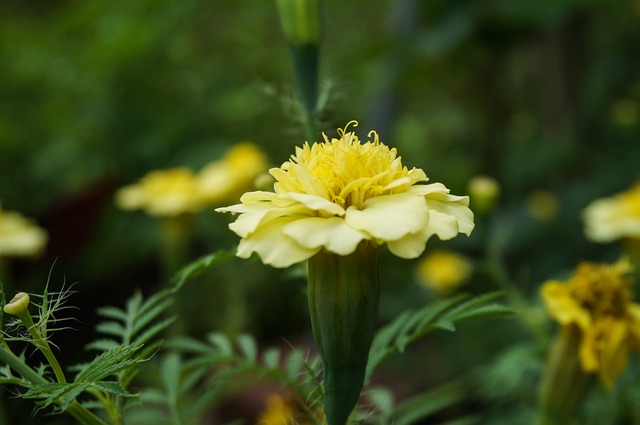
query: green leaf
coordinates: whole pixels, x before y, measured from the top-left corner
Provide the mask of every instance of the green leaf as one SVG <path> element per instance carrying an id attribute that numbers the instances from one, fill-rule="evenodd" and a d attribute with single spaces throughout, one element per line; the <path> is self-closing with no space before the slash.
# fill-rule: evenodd
<path id="1" fill-rule="evenodd" d="M 170 317 L 157 323 L 151 327 L 146 329 L 146 330 L 135 338 L 133 342 L 138 345 L 147 343 L 150 340 L 156 336 L 161 332 L 167 328 L 175 321 L 176 317 Z"/>
<path id="2" fill-rule="evenodd" d="M 513 309 L 491 302 L 503 294 L 499 291 L 485 294 L 472 298 L 465 294 L 457 295 L 447 299 L 436 301 L 417 311 L 411 310 L 404 312 L 388 325 L 382 328 L 375 337 L 370 351 L 367 369 L 367 379 L 369 379 L 375 369 L 381 361 L 396 352 L 402 353 L 408 345 L 437 329 L 454 332 L 458 322 L 475 318 L 513 314 Z"/>
<path id="3" fill-rule="evenodd" d="M 281 350 L 277 347 L 273 347 L 266 350 L 263 355 L 263 363 L 269 368 L 275 369 L 279 367 Z"/>
<path id="4" fill-rule="evenodd" d="M 102 338 L 104 339 L 99 339 L 92 342 L 86 345 L 85 348 L 89 350 L 105 351 L 113 349 L 120 346 L 118 342 L 113 339 Z"/>
<path id="5" fill-rule="evenodd" d="M 117 322 L 111 321 L 106 322 L 101 322 L 96 326 L 96 330 L 101 333 L 117 337 L 121 337 L 127 334 L 125 327 L 121 324 Z"/>
<path id="6" fill-rule="evenodd" d="M 98 356 L 85 368 L 75 377 L 74 382 L 96 382 L 143 362 L 147 361 L 147 359 L 134 358 L 141 346 L 137 345 L 130 345 L 128 346 L 121 346 L 104 352 Z"/>
<path id="7" fill-rule="evenodd" d="M 179 270 L 174 276 L 174 290 L 179 290 L 189 281 L 201 275 L 212 268 L 224 263 L 234 258 L 235 258 L 235 251 L 225 250 L 220 250 L 202 257 L 190 263 Z"/>
<path id="8" fill-rule="evenodd" d="M 213 333 L 206 338 L 225 355 L 230 357 L 233 353 L 233 346 L 231 342 L 227 336 L 221 333 Z"/>
<path id="9" fill-rule="evenodd" d="M 205 354 L 210 352 L 211 347 L 205 343 L 199 340 L 190 337 L 184 336 L 177 336 L 173 337 L 166 342 L 165 346 L 170 349 L 179 350 L 179 351 L 194 354 Z"/>
<path id="10" fill-rule="evenodd" d="M 427 417 L 454 405 L 462 401 L 465 397 L 465 392 L 462 386 L 458 384 L 447 384 L 445 386 L 419 394 L 401 403 L 395 410 L 392 416 L 391 422 L 395 425 L 408 425 L 420 422 Z"/>
<path id="11" fill-rule="evenodd" d="M 167 399 L 171 401 L 172 404 L 177 404 L 178 397 L 180 393 L 181 363 L 180 356 L 176 353 L 169 354 L 163 359 L 161 372 L 162 380 L 167 395 Z"/>
<path id="12" fill-rule="evenodd" d="M 102 307 L 98 308 L 97 312 L 100 316 L 116 320 L 125 322 L 127 320 L 127 316 L 125 312 L 118 308 L 111 306 Z"/>
<path id="13" fill-rule="evenodd" d="M 92 384 L 93 387 L 99 390 L 104 393 L 114 394 L 123 397 L 133 397 L 138 395 L 130 393 L 123 388 L 118 382 L 114 381 L 100 381 Z"/>
<path id="14" fill-rule="evenodd" d="M 252 362 L 255 362 L 257 358 L 257 345 L 255 340 L 252 336 L 245 334 L 241 334 L 238 338 L 237 342 L 243 355 L 247 358 L 246 359 Z"/>
<path id="15" fill-rule="evenodd" d="M 155 304 L 147 304 L 150 308 L 141 309 L 138 313 L 135 321 L 132 327 L 131 334 L 134 336 L 138 334 L 142 329 L 154 320 L 155 320 L 164 313 L 173 302 L 171 299 L 165 299 Z"/>

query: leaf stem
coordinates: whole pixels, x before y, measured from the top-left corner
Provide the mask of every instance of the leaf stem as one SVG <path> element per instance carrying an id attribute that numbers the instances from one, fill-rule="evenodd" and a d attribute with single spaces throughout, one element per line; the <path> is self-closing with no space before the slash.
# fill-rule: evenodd
<path id="1" fill-rule="evenodd" d="M 44 355 L 51 366 L 54 373 L 59 383 L 67 383 L 66 378 L 62 369 L 57 359 L 53 353 L 49 345 L 47 340 L 43 338 L 37 327 L 34 323 L 28 309 L 26 309 L 18 313 L 18 317 L 23 323 L 29 332 L 33 339 L 32 342 Z"/>
<path id="2" fill-rule="evenodd" d="M 39 374 L 13 353 L 3 339 L 0 348 L 0 361 L 4 362 L 12 369 L 33 384 L 40 385 L 49 383 L 49 381 Z M 66 411 L 74 417 L 84 425 L 108 425 L 97 416 L 74 400 Z"/>

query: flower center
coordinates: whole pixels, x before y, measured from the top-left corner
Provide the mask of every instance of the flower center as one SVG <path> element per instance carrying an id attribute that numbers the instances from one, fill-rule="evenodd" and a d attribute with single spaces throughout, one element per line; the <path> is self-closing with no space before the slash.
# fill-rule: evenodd
<path id="1" fill-rule="evenodd" d="M 296 148 L 296 154 L 279 169 L 271 170 L 276 180 L 275 189 L 277 193 L 290 192 L 297 192 L 323 197 L 345 208 L 352 206 L 361 209 L 365 200 L 372 197 L 405 191 L 410 186 L 419 181 L 427 181 L 426 176 L 422 170 L 416 169 L 409 170 L 403 166 L 395 148 L 391 148 L 379 142 L 377 132 L 371 131 L 368 136 L 374 138 L 364 143 L 352 132 L 346 132 L 350 122 L 345 128 L 337 130 L 340 137 L 329 140 L 324 134 L 324 142 L 311 144 L 305 143 L 302 148 Z"/>
<path id="2" fill-rule="evenodd" d="M 629 285 L 629 281 L 618 271 L 610 267 L 599 266 L 585 263 L 580 265 L 577 269 L 575 274 L 569 285 L 569 289 L 571 296 L 579 302 L 582 307 L 590 312 L 593 317 L 601 317 L 605 316 L 624 317 L 627 312 L 627 307 L 630 302 L 631 296 L 631 291 Z"/>

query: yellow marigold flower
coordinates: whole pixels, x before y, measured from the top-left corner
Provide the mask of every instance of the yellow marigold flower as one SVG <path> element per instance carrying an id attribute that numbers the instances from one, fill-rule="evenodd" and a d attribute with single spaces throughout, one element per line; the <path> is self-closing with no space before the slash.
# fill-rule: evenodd
<path id="1" fill-rule="evenodd" d="M 452 292 L 468 279 L 472 271 L 472 266 L 471 262 L 461 255 L 448 250 L 434 250 L 429 253 L 418 263 L 416 271 L 420 283 L 426 287 L 432 289 L 441 294 L 448 294 Z"/>
<path id="2" fill-rule="evenodd" d="M 39 254 L 43 249 L 46 244 L 48 237 L 47 232 L 43 229 L 39 227 L 31 220 L 16 212 L 11 212 L 3 211 L 0 206 L 0 257 L 11 256 L 30 256 Z"/>
<path id="3" fill-rule="evenodd" d="M 581 263 L 567 282 L 547 281 L 541 288 L 542 297 L 550 316 L 563 326 L 575 326 L 580 330 L 581 338 L 579 345 L 580 363 L 583 371 L 589 373 L 598 373 L 601 381 L 606 387 L 610 387 L 616 378 L 626 367 L 630 349 L 640 350 L 640 305 L 631 302 L 632 297 L 629 278 L 630 266 L 628 262 L 622 261 L 614 265 L 599 265 L 588 263 Z"/>
<path id="4" fill-rule="evenodd" d="M 235 196 L 235 200 L 244 192 L 252 187 L 256 179 L 268 169 L 268 161 L 266 156 L 255 143 L 247 142 L 238 144 L 227 151 L 223 158 L 207 165 L 197 174 L 197 184 L 202 202 L 209 205 L 231 200 Z"/>
<path id="5" fill-rule="evenodd" d="M 221 212 L 240 213 L 239 218 L 228 227 L 242 238 L 237 255 L 246 259 L 255 251 L 265 263 L 277 267 L 285 267 L 312 257 L 322 249 L 343 256 L 352 254 L 363 240 L 377 246 L 386 243 L 392 253 L 403 258 L 416 258 L 423 252 L 427 240 L 434 234 L 444 240 L 453 238 L 459 233 L 470 234 L 474 225 L 468 197 L 450 195 L 448 190 L 442 183 L 424 184 L 428 179 L 423 170 L 404 167 L 395 150 L 379 142 L 377 133 L 372 131 L 368 134 L 374 140 L 362 143 L 356 135 L 345 128 L 337 131 L 341 137 L 330 139 L 324 134 L 324 142 L 296 148 L 295 154 L 279 168 L 270 169 L 270 173 L 275 179 L 274 192 L 258 191 L 243 194 L 240 204 L 215 210 Z"/>
<path id="6" fill-rule="evenodd" d="M 119 207 L 126 210 L 143 209 L 149 214 L 155 216 L 176 216 L 187 213 L 195 212 L 200 206 L 198 187 L 193 172 L 185 168 L 174 168 L 163 171 L 152 171 L 142 178 L 139 183 L 123 187 L 116 194 L 116 202 Z"/>
<path id="7" fill-rule="evenodd" d="M 592 202 L 584 209 L 583 214 L 586 236 L 591 240 L 604 243 L 625 237 L 636 238 L 640 238 L 640 182 L 627 191 L 615 195 L 611 197 L 597 199 Z"/>

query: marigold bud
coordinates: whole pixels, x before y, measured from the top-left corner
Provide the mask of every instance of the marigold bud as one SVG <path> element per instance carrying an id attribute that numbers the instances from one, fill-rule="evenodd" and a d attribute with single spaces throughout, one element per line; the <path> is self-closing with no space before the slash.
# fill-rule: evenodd
<path id="1" fill-rule="evenodd" d="M 4 306 L 3 311 L 8 314 L 17 315 L 27 309 L 30 301 L 30 297 L 27 293 L 23 292 L 18 292 L 11 301 Z"/>
<path id="2" fill-rule="evenodd" d="M 320 35 L 319 12 L 318 0 L 277 0 L 277 4 L 284 32 L 288 40 L 292 45 L 297 46 L 308 44 L 317 44 Z"/>

